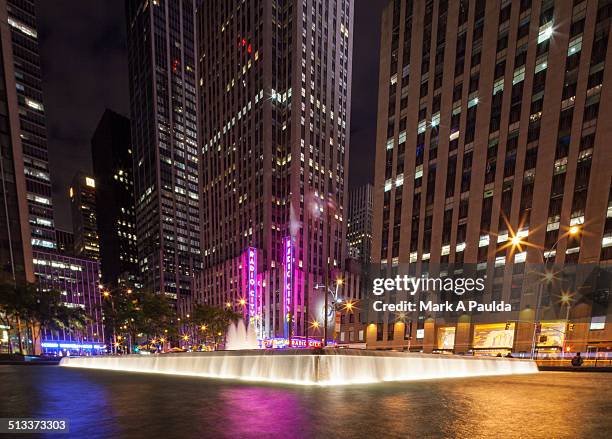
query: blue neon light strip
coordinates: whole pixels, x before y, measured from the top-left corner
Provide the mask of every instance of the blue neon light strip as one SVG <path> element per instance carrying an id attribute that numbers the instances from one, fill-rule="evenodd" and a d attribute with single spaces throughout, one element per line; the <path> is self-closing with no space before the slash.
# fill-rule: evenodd
<path id="1" fill-rule="evenodd" d="M 57 348 L 68 349 L 96 349 L 98 350 L 105 349 L 104 345 L 85 344 L 62 342 L 57 342 L 45 341 L 41 343 L 41 347 L 48 348 L 52 348 L 59 349 Z"/>

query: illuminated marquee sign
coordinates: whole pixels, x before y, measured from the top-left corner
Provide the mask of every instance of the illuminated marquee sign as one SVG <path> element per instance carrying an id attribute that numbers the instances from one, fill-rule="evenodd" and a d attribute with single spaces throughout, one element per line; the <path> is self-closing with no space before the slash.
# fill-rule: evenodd
<path id="1" fill-rule="evenodd" d="M 291 313 L 293 281 L 292 283 L 293 269 L 293 250 L 291 237 L 284 237 L 284 253 L 285 257 L 284 268 L 284 312 L 285 332 L 287 336 L 289 333 L 289 323 L 287 318 Z"/>
<path id="2" fill-rule="evenodd" d="M 258 300 L 257 293 L 257 252 L 255 248 L 250 247 L 248 248 L 247 259 L 248 259 L 247 264 L 247 287 L 249 311 L 249 318 L 255 318 L 257 314 L 258 308 L 257 304 Z"/>
<path id="3" fill-rule="evenodd" d="M 322 348 L 322 341 L 319 339 L 314 339 L 310 338 L 306 339 L 302 337 L 295 337 L 290 340 L 286 338 L 275 338 L 267 339 L 263 340 L 263 347 L 267 349 L 274 349 L 297 348 Z M 338 346 L 336 342 L 332 340 L 328 340 L 327 345 L 333 347 Z"/>

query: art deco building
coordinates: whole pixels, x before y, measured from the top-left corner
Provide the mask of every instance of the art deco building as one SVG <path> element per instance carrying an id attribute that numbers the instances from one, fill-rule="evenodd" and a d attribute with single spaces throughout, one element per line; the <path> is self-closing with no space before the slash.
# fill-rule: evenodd
<path id="1" fill-rule="evenodd" d="M 91 141 L 93 166 L 96 185 L 96 213 L 100 248 L 101 276 L 103 285 L 115 286 L 124 282 L 134 284 L 138 282 L 138 260 L 136 244 L 136 228 L 133 181 L 133 155 L 131 145 L 129 119 L 107 109 L 102 116 Z"/>
<path id="2" fill-rule="evenodd" d="M 201 268 L 199 214 L 198 142 L 197 138 L 195 28 L 196 0 L 128 0 L 126 4 L 128 33 L 128 55 L 131 110 L 131 144 L 134 160 L 134 191 L 136 212 L 138 257 L 142 279 L 146 288 L 189 303 L 194 273 Z"/>
<path id="3" fill-rule="evenodd" d="M 608 0 L 557 1 L 547 0 L 495 1 L 475 0 L 393 0 L 384 11 L 382 23 L 374 211 L 373 261 L 384 264 L 473 263 L 487 280 L 486 300 L 506 300 L 516 312 L 532 313 L 526 320 L 534 321 L 535 296 L 524 282 L 525 263 L 595 263 L 612 260 L 612 153 L 608 145 L 612 132 L 612 124 L 606 117 L 612 109 L 612 56 L 609 49 L 612 3 Z M 609 305 L 605 303 L 576 303 L 569 312 L 569 319 L 583 322 L 566 341 L 581 349 L 600 343 L 611 346 L 610 323 L 605 323 L 606 332 L 590 330 L 592 320 L 604 319 Z M 435 329 L 420 318 L 412 321 L 414 331 L 399 329 L 393 323 L 393 316 L 386 315 L 372 346 L 405 346 L 411 333 L 413 346 L 434 348 Z M 469 350 L 475 333 L 458 329 L 455 350 Z M 533 323 L 517 324 L 516 337 L 531 339 Z M 542 316 L 559 300 L 544 293 Z M 517 248 L 508 245 L 513 238 L 530 244 Z M 515 343 L 515 350 L 526 350 Z"/>
<path id="4" fill-rule="evenodd" d="M 324 285 L 341 276 L 345 250 L 347 177 L 353 20 L 353 2 L 348 0 L 329 2 L 312 1 L 282 2 L 268 0 L 257 2 L 231 1 L 205 1 L 198 13 L 200 127 L 201 161 L 201 222 L 204 269 L 198 286 L 202 301 L 234 307 L 259 324 L 260 336 L 304 335 L 313 319 L 322 324 Z"/>
<path id="5" fill-rule="evenodd" d="M 71 205 L 73 229 L 74 241 L 74 251 L 77 256 L 95 260 L 99 260 L 100 251 L 100 247 L 97 228 L 96 207 L 96 183 L 94 178 L 83 173 L 79 172 L 74 177 L 71 185 L 69 189 L 69 193 Z"/>
<path id="6" fill-rule="evenodd" d="M 17 97 L 20 136 L 24 166 L 32 247 L 40 249 L 52 249 L 56 248 L 52 204 L 50 172 L 49 171 L 45 112 L 42 85 L 35 0 L 5 0 L 8 18 L 2 23 L 8 23 L 11 35 L 13 71 Z"/>
<path id="7" fill-rule="evenodd" d="M 12 33 L 11 28 L 3 25 L 0 29 L 0 121 L 0 194 L 0 275 L 3 280 L 9 279 L 21 283 L 27 281 L 32 282 L 34 278 L 32 262 L 32 253 L 26 189 L 26 182 L 24 176 L 24 158 L 23 154 L 18 100 L 14 66 L 15 62 L 13 55 Z M 6 23 L 8 18 L 6 3 L 0 1 L 0 21 Z"/>
<path id="8" fill-rule="evenodd" d="M 373 188 L 371 184 L 367 184 L 354 189 L 349 192 L 348 209 L 347 240 L 349 256 L 359 260 L 365 264 L 369 263 L 371 259 L 372 231 L 373 207 Z"/>

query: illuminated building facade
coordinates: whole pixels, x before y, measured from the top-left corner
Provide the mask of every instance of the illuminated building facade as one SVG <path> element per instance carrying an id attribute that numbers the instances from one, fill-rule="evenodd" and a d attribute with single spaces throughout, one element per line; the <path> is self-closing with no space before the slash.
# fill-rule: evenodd
<path id="1" fill-rule="evenodd" d="M 98 124 L 91 141 L 94 176 L 96 184 L 96 211 L 100 249 L 101 275 L 103 285 L 112 287 L 124 282 L 131 284 L 138 283 L 138 265 L 136 225 L 134 197 L 133 166 L 133 158 L 130 135 L 130 120 L 108 108 L 103 114 Z"/>
<path id="2" fill-rule="evenodd" d="M 56 249 L 50 175 L 49 170 L 45 112 L 43 96 L 35 0 L 7 0 L 6 4 L 8 19 L 2 23 L 8 22 L 12 43 L 13 70 L 17 95 L 19 125 L 26 186 L 32 247 L 36 249 Z"/>
<path id="3" fill-rule="evenodd" d="M 524 282 L 526 265 L 541 263 L 601 263 L 612 260 L 612 156 L 607 143 L 612 133 L 612 124 L 605 117 L 612 109 L 610 37 L 611 2 L 607 0 L 559 1 L 393 0 L 383 12 L 379 86 L 379 104 L 374 199 L 373 262 L 392 265 L 414 264 L 418 274 L 422 264 L 473 263 L 487 282 L 485 301 L 506 300 L 516 312 L 532 313 L 524 319 L 534 321 L 535 295 Z M 372 347 L 407 346 L 411 334 L 413 345 L 433 349 L 436 322 L 423 316 L 407 316 L 412 328 L 395 330 L 395 316 L 388 315 L 372 329 Z M 592 345 L 612 346 L 612 325 L 606 323 L 603 330 L 590 331 L 590 321 L 605 318 L 606 311 L 594 306 L 587 311 L 572 308 L 568 319 L 581 319 L 585 328 L 571 335 L 583 351 Z M 474 325 L 496 324 L 489 313 L 474 317 L 471 330 L 458 328 L 457 337 L 469 345 Z M 529 340 L 533 323 L 517 324 L 516 335 Z M 542 298 L 543 316 L 556 299 L 545 292 Z M 519 248 L 508 246 L 514 236 L 530 245 Z M 579 231 L 570 235 L 571 227 Z"/>
<path id="4" fill-rule="evenodd" d="M 41 345 L 44 352 L 58 352 L 58 350 L 68 350 L 73 353 L 83 351 L 94 353 L 101 351 L 104 344 L 102 316 L 102 303 L 99 285 L 99 262 L 91 259 L 78 258 L 61 255 L 55 252 L 34 251 L 34 269 L 39 286 L 43 292 L 54 290 L 59 291 L 62 295 L 64 305 L 68 307 L 80 307 L 93 319 L 86 327 L 80 330 L 60 329 L 46 329 L 41 335 Z"/>
<path id="5" fill-rule="evenodd" d="M 33 281 L 32 252 L 30 241 L 28 206 L 26 188 L 26 182 L 24 176 L 24 161 L 21 135 L 19 109 L 14 67 L 15 62 L 12 51 L 12 29 L 3 25 L 0 29 L 0 111 L 2 122 L 0 128 L 0 276 L 9 278 L 18 282 Z M 6 2 L 2 2 L 0 6 L 0 21 L 6 24 L 7 18 Z M 9 338 L 3 336 L 2 349 L 6 347 Z"/>
<path id="6" fill-rule="evenodd" d="M 141 277 L 145 287 L 177 300 L 179 312 L 184 312 L 183 306 L 190 303 L 193 278 L 201 266 L 199 212 L 198 141 L 197 137 L 195 27 L 196 0 L 128 0 L 126 4 L 128 33 L 128 56 L 131 111 L 131 145 L 134 156 L 134 187 L 138 256 Z"/>
<path id="7" fill-rule="evenodd" d="M 250 246 L 257 249 L 258 275 L 261 279 L 262 331 L 266 337 L 303 335 L 311 320 L 322 322 L 324 293 L 314 288 L 341 275 L 345 257 L 346 223 L 346 195 L 348 156 L 353 15 L 353 2 L 348 0 L 329 2 L 312 1 L 282 2 L 267 0 L 261 2 L 225 1 L 205 1 L 198 12 L 198 36 L 201 160 L 201 217 L 203 272 L 198 281 L 199 300 L 216 305 L 228 304 L 236 308 L 246 293 L 242 288 L 243 254 Z"/>
<path id="8" fill-rule="evenodd" d="M 88 258 L 88 259 L 99 260 L 100 250 L 97 227 L 96 208 L 96 183 L 94 178 L 78 172 L 73 179 L 69 192 L 71 205 L 73 229 L 74 241 L 74 251 L 76 256 Z"/>
<path id="9" fill-rule="evenodd" d="M 372 230 L 373 210 L 373 188 L 371 184 L 366 184 L 349 191 L 348 208 L 347 241 L 349 257 L 360 260 L 363 264 L 371 263 Z"/>

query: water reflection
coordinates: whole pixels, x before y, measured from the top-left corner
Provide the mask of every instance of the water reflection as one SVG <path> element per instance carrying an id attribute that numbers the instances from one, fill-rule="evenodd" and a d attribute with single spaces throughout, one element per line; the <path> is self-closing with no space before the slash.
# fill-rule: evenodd
<path id="1" fill-rule="evenodd" d="M 248 434 L 260 435 L 269 434 L 282 434 L 283 432 L 298 431 L 307 432 L 309 419 L 306 408 L 302 404 L 303 400 L 297 392 L 293 389 L 262 387 L 231 387 L 219 389 L 219 419 L 223 419 L 226 426 L 231 426 L 231 430 L 225 432 L 232 437 L 242 437 Z"/>
<path id="2" fill-rule="evenodd" d="M 258 386 L 247 383 L 145 374 L 134 374 L 53 367 L 0 366 L 0 416 L 30 416 L 69 417 L 73 437 L 102 438 L 144 437 L 152 438 L 200 437 L 280 437 L 284 438 L 321 437 L 464 437 L 477 438 L 524 437 L 560 438 L 565 437 L 606 437 L 612 426 L 611 418 L 612 374 L 598 373 L 542 373 L 535 375 L 478 378 L 322 388 L 318 387 L 267 385 Z"/>

